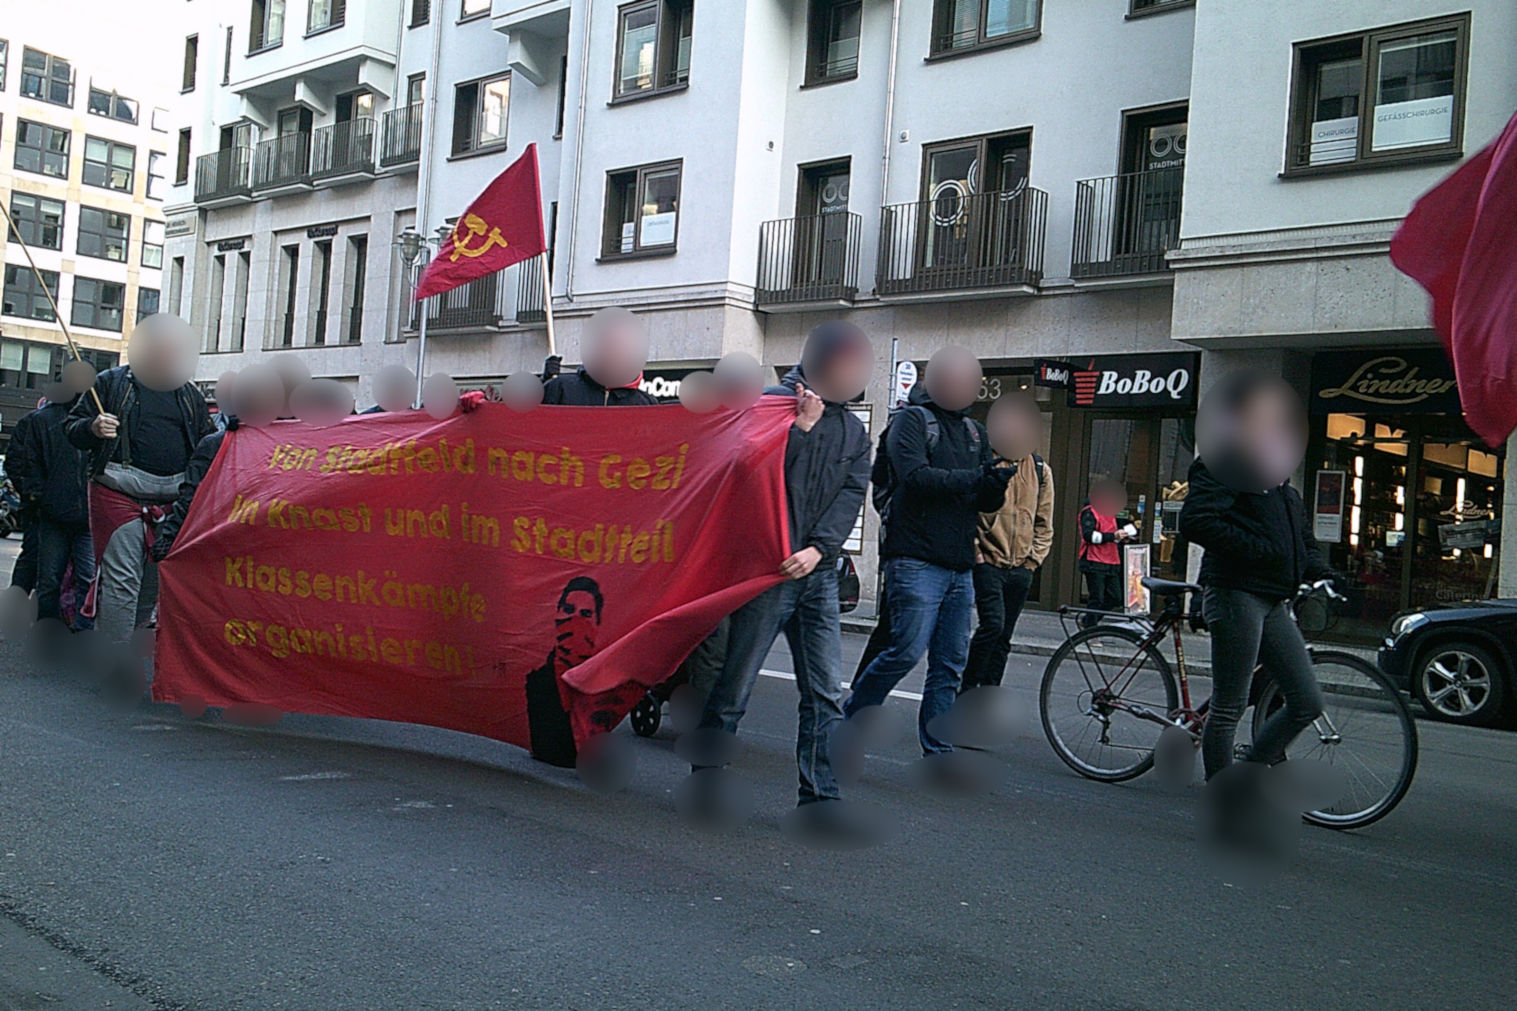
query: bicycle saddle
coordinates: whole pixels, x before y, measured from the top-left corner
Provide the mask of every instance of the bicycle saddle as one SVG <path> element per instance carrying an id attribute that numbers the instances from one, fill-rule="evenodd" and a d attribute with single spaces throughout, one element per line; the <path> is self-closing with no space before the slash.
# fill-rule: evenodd
<path id="1" fill-rule="evenodd" d="M 1152 593 L 1159 596 L 1173 596 L 1188 593 L 1199 593 L 1202 589 L 1199 585 L 1187 582 L 1151 577 L 1144 577 L 1141 584 Z"/>

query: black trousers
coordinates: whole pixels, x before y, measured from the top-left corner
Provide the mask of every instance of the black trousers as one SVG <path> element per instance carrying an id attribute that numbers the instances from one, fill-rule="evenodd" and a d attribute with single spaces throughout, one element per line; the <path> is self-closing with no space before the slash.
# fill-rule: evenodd
<path id="1" fill-rule="evenodd" d="M 1027 599 L 1035 571 L 1022 566 L 1004 568 L 987 563 L 975 565 L 973 576 L 978 623 L 971 641 L 969 653 L 960 688 L 961 693 L 977 686 L 998 686 L 1002 682 L 1015 626 Z"/>
<path id="2" fill-rule="evenodd" d="M 1120 565 L 1098 565 L 1087 563 L 1084 573 L 1087 587 L 1087 607 L 1104 611 L 1121 611 L 1123 602 L 1122 589 L 1122 569 Z M 1081 616 L 1080 623 L 1083 627 L 1093 626 L 1101 619 L 1092 613 Z"/>
<path id="3" fill-rule="evenodd" d="M 29 594 L 35 590 L 37 582 L 40 535 L 38 520 L 35 516 L 28 516 L 22 527 L 22 545 L 14 564 L 11 585 L 19 586 Z"/>

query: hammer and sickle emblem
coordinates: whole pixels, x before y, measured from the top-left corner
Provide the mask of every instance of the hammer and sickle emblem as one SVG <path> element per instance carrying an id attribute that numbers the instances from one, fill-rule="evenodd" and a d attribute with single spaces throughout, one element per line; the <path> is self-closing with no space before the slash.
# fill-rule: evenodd
<path id="1" fill-rule="evenodd" d="M 453 249 L 450 255 L 450 261 L 456 261 L 461 255 L 473 258 L 481 256 L 497 245 L 504 248 L 508 245 L 497 227 L 490 226 L 476 214 L 470 213 L 464 216 L 461 221 L 455 224 L 452 233 Z M 475 237 L 483 238 L 482 244 L 476 246 L 472 244 Z"/>

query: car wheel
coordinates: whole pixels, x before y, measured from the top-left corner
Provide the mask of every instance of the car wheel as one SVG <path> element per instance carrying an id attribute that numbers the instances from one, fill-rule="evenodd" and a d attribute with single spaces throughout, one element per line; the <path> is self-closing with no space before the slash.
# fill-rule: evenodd
<path id="1" fill-rule="evenodd" d="M 1436 644 L 1419 654 L 1412 681 L 1413 692 L 1429 715 L 1437 719 L 1465 725 L 1490 725 L 1499 720 L 1505 707 L 1508 692 L 1507 677 L 1504 667 L 1487 649 L 1471 644 L 1455 641 Z"/>

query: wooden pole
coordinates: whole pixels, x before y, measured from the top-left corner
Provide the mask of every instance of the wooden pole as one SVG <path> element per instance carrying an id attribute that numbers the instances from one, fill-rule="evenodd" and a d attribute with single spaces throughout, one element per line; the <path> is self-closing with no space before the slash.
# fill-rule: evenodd
<path id="1" fill-rule="evenodd" d="M 70 333 L 55 299 L 50 291 L 25 242 L 22 238 L 4 203 L 0 201 L 0 212 L 4 217 L 16 242 L 21 247 L 30 267 L 43 291 L 46 298 L 54 313 L 55 320 L 61 328 L 67 344 L 76 361 L 83 361 L 82 356 Z M 91 385 L 90 392 L 100 414 L 106 413 L 97 391 Z"/>
<path id="2" fill-rule="evenodd" d="M 549 355 L 556 355 L 556 345 L 553 314 L 551 280 L 549 272 L 548 254 L 546 250 L 542 253 L 541 273 L 543 280 L 543 294 L 545 301 L 545 315 Z"/>

